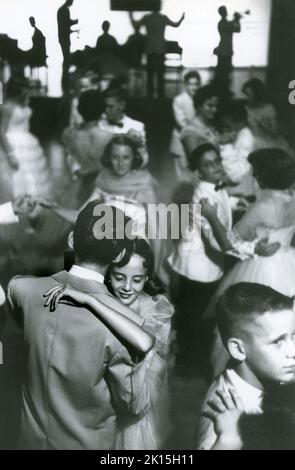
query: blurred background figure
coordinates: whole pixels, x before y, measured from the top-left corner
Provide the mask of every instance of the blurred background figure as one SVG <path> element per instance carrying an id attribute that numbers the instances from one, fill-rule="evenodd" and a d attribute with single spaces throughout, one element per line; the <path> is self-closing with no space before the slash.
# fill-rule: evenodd
<path id="1" fill-rule="evenodd" d="M 160 13 L 161 7 L 161 2 L 159 1 L 153 12 L 144 16 L 141 20 L 137 21 L 134 19 L 132 13 L 130 13 L 130 19 L 135 29 L 136 27 L 145 26 L 147 35 L 146 40 L 147 66 L 147 91 L 149 99 L 154 97 L 154 79 L 157 78 L 157 95 L 160 99 L 164 97 L 164 83 L 165 61 L 165 30 L 166 26 L 179 27 L 185 18 L 184 12 L 179 21 L 175 22 L 173 21 L 167 16 Z"/>
<path id="2" fill-rule="evenodd" d="M 34 30 L 32 38 L 32 47 L 27 53 L 28 57 L 28 61 L 31 67 L 40 67 L 46 65 L 46 60 L 47 56 L 46 51 L 46 41 L 45 37 L 41 31 L 37 28 L 35 18 L 31 16 L 29 19 L 30 24 Z"/>
<path id="3" fill-rule="evenodd" d="M 127 41 L 124 46 L 124 58 L 129 67 L 136 69 L 141 68 L 142 64 L 143 55 L 145 51 L 145 47 L 146 39 L 145 35 L 141 34 L 139 25 L 134 25 L 134 33 L 128 37 Z"/>
<path id="4" fill-rule="evenodd" d="M 73 20 L 70 18 L 70 14 L 69 7 L 73 5 L 73 0 L 67 0 L 58 10 L 57 15 L 58 33 L 58 37 L 60 45 L 62 50 L 63 58 L 63 64 L 62 87 L 65 93 L 68 89 L 68 76 L 70 61 L 70 51 L 71 41 L 70 37 L 72 32 L 71 26 L 78 24 L 78 19 Z"/>
<path id="5" fill-rule="evenodd" d="M 173 110 L 175 125 L 172 135 L 170 147 L 170 151 L 174 159 L 176 176 L 177 180 L 190 180 L 191 176 L 191 172 L 188 169 L 188 164 L 183 145 L 180 138 L 181 132 L 195 117 L 196 113 L 193 100 L 196 93 L 201 84 L 201 78 L 198 71 L 189 71 L 184 76 L 184 90 L 173 99 Z"/>
<path id="6" fill-rule="evenodd" d="M 109 32 L 110 26 L 111 26 L 109 21 L 103 21 L 102 26 L 103 34 L 98 37 L 96 44 L 96 49 L 98 54 L 117 54 L 119 49 L 119 46 L 117 41 L 114 36 L 110 35 Z"/>

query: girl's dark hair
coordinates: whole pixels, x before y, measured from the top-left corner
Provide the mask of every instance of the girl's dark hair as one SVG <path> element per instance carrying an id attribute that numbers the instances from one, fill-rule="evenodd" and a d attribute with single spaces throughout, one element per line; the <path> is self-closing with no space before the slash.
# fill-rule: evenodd
<path id="1" fill-rule="evenodd" d="M 85 122 L 96 121 L 94 120 L 99 120 L 104 110 L 104 103 L 101 94 L 98 90 L 89 90 L 82 93 L 79 99 L 78 110 Z"/>
<path id="2" fill-rule="evenodd" d="M 105 284 L 112 293 L 110 278 L 111 272 L 113 267 L 121 267 L 126 266 L 129 262 L 132 256 L 136 254 L 142 257 L 144 260 L 143 264 L 147 271 L 148 280 L 145 283 L 143 288 L 144 292 L 151 296 L 159 294 L 164 293 L 166 289 L 164 285 L 157 276 L 154 272 L 154 255 L 152 250 L 147 241 L 137 236 L 134 240 L 127 240 L 125 243 L 125 254 L 122 259 L 118 262 L 112 262 L 109 267 L 106 274 L 105 279 Z"/>
<path id="3" fill-rule="evenodd" d="M 272 148 L 268 149 L 261 149 L 253 152 L 249 155 L 248 160 L 253 168 L 255 177 L 258 181 L 262 189 L 284 190 L 290 188 L 295 181 L 295 162 L 294 157 L 292 157 L 284 150 L 276 148 Z"/>
<path id="4" fill-rule="evenodd" d="M 7 98 L 17 98 L 21 97 L 24 93 L 29 91 L 30 87 L 30 85 L 29 80 L 24 77 L 11 77 L 7 83 L 5 87 L 6 95 Z"/>
<path id="5" fill-rule="evenodd" d="M 219 150 L 212 144 L 207 142 L 200 145 L 194 150 L 192 152 L 189 156 L 189 167 L 191 171 L 194 171 L 199 169 L 201 164 L 201 160 L 203 156 L 206 152 L 213 151 L 219 156 Z"/>
<path id="6" fill-rule="evenodd" d="M 121 134 L 119 135 L 115 135 L 111 140 L 106 146 L 101 160 L 102 165 L 108 168 L 112 168 L 110 157 L 111 155 L 112 146 L 116 144 L 119 145 L 129 146 L 132 150 L 134 157 L 132 163 L 132 169 L 137 169 L 142 165 L 143 161 L 142 157 L 139 153 L 139 146 L 132 138 L 125 134 Z"/>
<path id="7" fill-rule="evenodd" d="M 224 105 L 219 114 L 218 118 L 220 131 L 222 131 L 227 123 L 232 123 L 233 127 L 240 129 L 248 125 L 248 121 L 247 110 L 244 101 L 240 100 L 231 100 Z"/>
<path id="8" fill-rule="evenodd" d="M 270 101 L 269 98 L 269 94 L 266 86 L 264 82 L 261 80 L 257 78 L 252 78 L 244 83 L 244 84 L 242 88 L 243 93 L 247 87 L 248 88 L 252 91 L 255 102 L 256 101 L 265 103 Z"/>
<path id="9" fill-rule="evenodd" d="M 219 95 L 217 91 L 215 85 L 214 87 L 212 83 L 207 85 L 203 86 L 198 89 L 193 99 L 195 109 L 197 109 L 202 106 L 205 102 L 213 97 L 219 97 Z"/>

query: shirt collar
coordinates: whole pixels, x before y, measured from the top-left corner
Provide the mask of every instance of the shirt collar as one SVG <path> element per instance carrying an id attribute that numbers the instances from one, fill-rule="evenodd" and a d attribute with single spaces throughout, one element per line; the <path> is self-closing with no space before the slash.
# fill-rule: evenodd
<path id="1" fill-rule="evenodd" d="M 73 265 L 69 272 L 71 275 L 82 278 L 83 279 L 93 280 L 99 283 L 103 284 L 104 282 L 104 276 L 101 274 L 90 269 L 82 267 L 77 265 Z"/>
<path id="2" fill-rule="evenodd" d="M 232 384 L 235 389 L 240 397 L 245 407 L 246 413 L 256 412 L 261 411 L 261 406 L 264 392 L 257 388 L 253 386 L 244 380 L 232 369 L 227 369 L 226 373 L 226 377 L 229 383 Z"/>

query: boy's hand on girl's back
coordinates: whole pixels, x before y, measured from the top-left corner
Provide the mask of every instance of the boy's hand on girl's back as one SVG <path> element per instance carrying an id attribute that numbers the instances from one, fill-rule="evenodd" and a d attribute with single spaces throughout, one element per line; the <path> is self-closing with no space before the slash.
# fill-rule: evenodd
<path id="1" fill-rule="evenodd" d="M 279 242 L 275 242 L 271 243 L 268 240 L 268 238 L 263 238 L 256 243 L 255 249 L 255 253 L 260 256 L 268 257 L 269 256 L 273 256 L 279 249 L 281 245 Z"/>

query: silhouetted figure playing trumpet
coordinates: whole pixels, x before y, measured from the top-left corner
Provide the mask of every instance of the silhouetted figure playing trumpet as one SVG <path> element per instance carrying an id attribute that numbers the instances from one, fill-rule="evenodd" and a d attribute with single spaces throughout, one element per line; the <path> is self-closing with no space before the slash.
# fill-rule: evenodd
<path id="1" fill-rule="evenodd" d="M 225 6 L 220 6 L 218 10 L 221 19 L 218 24 L 218 30 L 220 37 L 219 45 L 213 51 L 218 58 L 215 74 L 215 81 L 220 90 L 228 90 L 230 85 L 230 76 L 232 69 L 233 45 L 233 33 L 241 33 L 241 26 L 240 21 L 242 16 L 239 12 L 234 13 L 233 20 L 229 21 L 227 9 Z M 245 14 L 251 14 L 248 10 Z"/>

